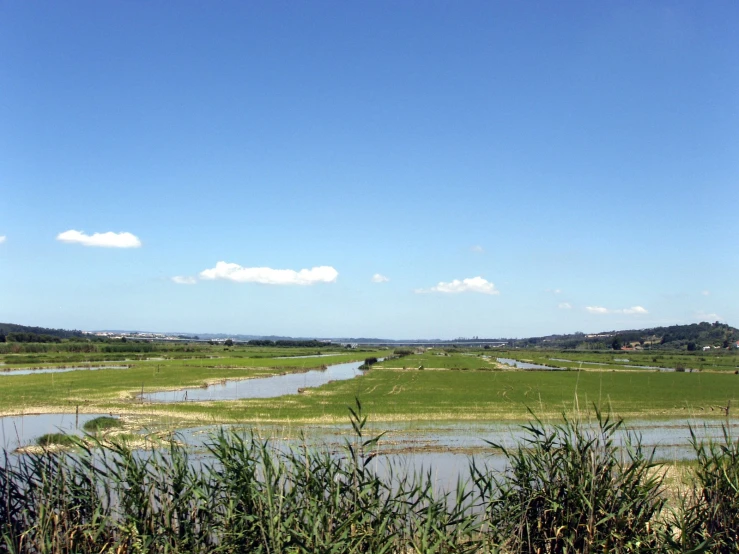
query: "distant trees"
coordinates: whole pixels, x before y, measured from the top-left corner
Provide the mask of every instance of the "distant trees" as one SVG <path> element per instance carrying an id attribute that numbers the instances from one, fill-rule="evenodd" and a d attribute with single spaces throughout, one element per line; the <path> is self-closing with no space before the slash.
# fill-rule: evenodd
<path id="1" fill-rule="evenodd" d="M 265 339 L 254 339 L 247 342 L 248 346 L 277 347 L 296 347 L 319 348 L 325 348 L 328 344 L 315 340 L 278 340 L 274 341 Z"/>
<path id="2" fill-rule="evenodd" d="M 232 339 L 228 339 L 224 342 L 225 346 L 232 347 L 234 343 Z"/>
<path id="3" fill-rule="evenodd" d="M 611 344 L 612 349 L 615 350 L 621 350 L 622 348 L 622 342 L 620 336 L 615 336 Z"/>
<path id="4" fill-rule="evenodd" d="M 7 342 L 30 343 L 60 343 L 62 338 L 45 334 L 38 334 L 30 332 L 12 332 L 7 334 L 5 339 Z"/>
<path id="5" fill-rule="evenodd" d="M 14 333 L 25 333 L 40 336 L 51 336 L 61 338 L 83 337 L 83 332 L 76 330 L 70 330 L 56 329 L 7 323 L 0 323 L 0 334 L 5 334 L 9 341 L 9 336 Z M 35 341 L 27 341 L 16 341 L 19 342 L 37 342 Z M 41 342 L 51 342 L 47 340 Z"/>

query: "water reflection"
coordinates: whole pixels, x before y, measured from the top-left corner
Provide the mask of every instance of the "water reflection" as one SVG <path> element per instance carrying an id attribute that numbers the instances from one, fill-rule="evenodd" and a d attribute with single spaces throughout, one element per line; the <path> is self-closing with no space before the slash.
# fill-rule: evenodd
<path id="1" fill-rule="evenodd" d="M 20 447 L 35 444 L 37 438 L 45 434 L 62 432 L 68 434 L 82 434 L 82 426 L 88 421 L 103 416 L 107 416 L 111 414 L 70 414 L 50 413 L 48 414 L 40 414 L 0 417 L 0 438 L 2 442 L 2 448 L 7 451 L 12 451 Z"/>
<path id="2" fill-rule="evenodd" d="M 57 368 L 22 369 L 7 369 L 0 371 L 0 376 L 13 376 L 37 374 L 58 373 L 63 373 L 84 370 L 89 370 L 91 371 L 105 369 L 128 369 L 130 366 L 116 366 L 105 365 L 101 366 L 80 366 Z"/>
<path id="3" fill-rule="evenodd" d="M 232 400 L 254 398 L 269 398 L 300 393 L 302 389 L 318 387 L 331 381 L 346 380 L 361 375 L 362 371 L 358 369 L 362 362 L 352 362 L 332 365 L 325 369 L 279 375 L 269 377 L 250 379 L 236 379 L 228 380 L 202 388 L 193 388 L 147 393 L 142 396 L 144 400 L 155 402 L 210 401 L 223 400 Z"/>

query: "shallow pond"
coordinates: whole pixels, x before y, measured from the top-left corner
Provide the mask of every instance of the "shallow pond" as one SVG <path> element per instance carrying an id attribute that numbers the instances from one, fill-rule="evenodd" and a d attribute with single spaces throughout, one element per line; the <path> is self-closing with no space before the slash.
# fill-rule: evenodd
<path id="1" fill-rule="evenodd" d="M 501 454 L 490 446 L 489 441 L 511 449 L 522 443 L 530 434 L 524 430 L 521 424 L 497 423 L 460 423 L 410 426 L 406 424 L 379 423 L 365 429 L 365 437 L 387 432 L 380 441 L 381 451 L 388 456 L 407 456 L 411 458 L 428 459 L 444 454 L 466 457 L 472 454 L 493 460 L 501 459 Z M 615 439 L 617 445 L 625 448 L 628 444 L 629 431 L 633 437 L 641 437 L 641 444 L 649 453 L 654 448 L 656 460 L 680 460 L 693 458 L 690 430 L 691 424 L 699 439 L 723 440 L 722 425 L 727 420 L 703 420 L 673 419 L 662 421 L 632 421 L 616 434 Z M 238 432 L 249 433 L 254 432 L 256 436 L 270 439 L 283 445 L 296 447 L 305 443 L 324 446 L 334 450 L 340 449 L 347 439 L 352 440 L 352 430 L 350 424 L 316 425 L 303 429 L 304 435 L 300 434 L 297 429 L 282 425 L 261 425 L 256 427 L 237 424 L 223 428 Z M 219 428 L 219 426 L 204 426 L 177 431 L 178 439 L 193 447 L 202 447 Z M 732 435 L 739 433 L 739 420 L 731 419 Z"/>
<path id="2" fill-rule="evenodd" d="M 128 369 L 128 366 L 76 366 L 74 367 L 53 368 L 25 369 L 10 369 L 0 370 L 0 376 L 12 376 L 37 374 L 56 373 L 63 373 L 75 371 L 88 370 L 115 369 Z"/>
<path id="3" fill-rule="evenodd" d="M 52 413 L 48 414 L 32 414 L 28 415 L 0 417 L 0 438 L 4 450 L 11 451 L 19 447 L 35 444 L 36 439 L 44 434 L 62 432 L 69 434 L 82 434 L 82 426 L 88 421 L 103 416 L 110 416 L 110 414 L 67 414 Z"/>
<path id="4" fill-rule="evenodd" d="M 255 398 L 270 398 L 299 393 L 301 389 L 318 387 L 332 381 L 351 379 L 363 373 L 358 369 L 362 362 L 347 363 L 331 365 L 327 369 L 285 374 L 262 378 L 246 379 L 233 379 L 201 388 L 190 388 L 168 391 L 145 393 L 142 398 L 147 401 L 156 402 L 173 402 L 231 400 Z"/>
<path id="5" fill-rule="evenodd" d="M 386 435 L 380 441 L 380 454 L 372 462 L 372 467 L 381 475 L 399 475 L 417 473 L 430 474 L 436 490 L 453 490 L 458 479 L 467 480 L 470 475 L 470 461 L 473 456 L 477 466 L 485 465 L 491 469 L 504 470 L 507 461 L 500 451 L 493 449 L 486 441 L 497 443 L 509 448 L 522 444 L 529 435 L 520 424 L 500 423 L 477 423 L 419 424 L 379 422 L 365 428 L 365 438 L 386 431 Z M 626 428 L 640 436 L 647 456 L 654 448 L 656 460 L 667 462 L 695 458 L 690 442 L 690 426 L 692 425 L 699 439 L 721 439 L 724 420 L 702 420 L 674 419 L 662 421 L 631 421 Z M 351 424 L 315 425 L 303 428 L 282 425 L 261 425 L 257 427 L 241 424 L 222 426 L 226 429 L 248 434 L 253 431 L 257 437 L 269 440 L 277 453 L 307 445 L 311 448 L 327 449 L 336 455 L 341 455 L 346 441 L 354 441 Z M 40 435 L 52 432 L 81 433 L 84 422 L 104 414 L 40 414 L 0 418 L 1 438 L 4 449 L 11 451 L 18 447 L 33 444 Z M 208 462 L 212 460 L 204 447 L 221 426 L 203 426 L 179 431 L 173 436 L 193 449 L 193 462 Z M 626 434 L 620 431 L 615 440 L 619 446 L 626 446 Z M 732 433 L 735 437 L 739 429 L 739 419 L 731 419 Z M 143 430 L 142 435 L 153 430 Z"/>
<path id="6" fill-rule="evenodd" d="M 278 356 L 272 359 L 293 359 L 314 358 L 329 357 L 338 356 L 342 353 L 330 353 L 328 354 L 320 354 L 306 355 L 284 356 Z"/>
<path id="7" fill-rule="evenodd" d="M 546 370 L 551 371 L 566 370 L 566 368 L 560 368 L 542 365 L 519 361 L 514 359 L 506 358 L 496 358 L 497 362 L 512 366 L 513 366 L 519 369 L 530 370 Z"/>

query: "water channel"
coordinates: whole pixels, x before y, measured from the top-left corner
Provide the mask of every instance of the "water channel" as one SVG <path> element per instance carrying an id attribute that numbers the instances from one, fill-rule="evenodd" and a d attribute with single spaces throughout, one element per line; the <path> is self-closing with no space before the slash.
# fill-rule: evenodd
<path id="1" fill-rule="evenodd" d="M 318 387 L 332 381 L 345 380 L 350 379 L 362 374 L 362 370 L 358 369 L 362 362 L 352 362 L 332 365 L 326 368 L 253 379 L 228 379 L 222 382 L 204 387 L 145 393 L 142 398 L 146 401 L 159 402 L 208 401 L 245 399 L 252 398 L 271 398 L 291 394 L 298 394 L 302 389 Z"/>
<path id="2" fill-rule="evenodd" d="M 567 368 L 560 368 L 556 367 L 537 364 L 530 363 L 508 358 L 495 358 L 498 362 L 521 369 L 526 370 L 539 370 L 556 371 L 558 370 L 566 372 Z"/>

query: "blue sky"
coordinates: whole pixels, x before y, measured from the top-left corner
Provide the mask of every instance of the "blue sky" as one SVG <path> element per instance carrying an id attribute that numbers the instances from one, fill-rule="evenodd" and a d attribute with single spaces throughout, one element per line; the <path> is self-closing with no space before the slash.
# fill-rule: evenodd
<path id="1" fill-rule="evenodd" d="M 307 336 L 456 337 L 461 336 L 518 337 L 560 332 L 593 331 L 717 320 L 739 325 L 737 199 L 739 171 L 739 7 L 735 2 L 74 2 L 5 2 L 0 11 L 0 321 L 81 329 L 105 328 Z"/>

